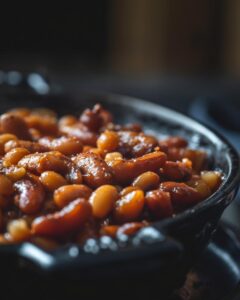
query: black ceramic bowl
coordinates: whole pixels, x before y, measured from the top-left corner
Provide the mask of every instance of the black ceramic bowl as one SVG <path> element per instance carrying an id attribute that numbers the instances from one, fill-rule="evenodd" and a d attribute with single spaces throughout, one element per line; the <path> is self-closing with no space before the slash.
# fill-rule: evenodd
<path id="1" fill-rule="evenodd" d="M 169 135 L 178 135 L 186 137 L 192 147 L 205 149 L 209 154 L 213 168 L 220 169 L 224 174 L 224 179 L 222 185 L 214 194 L 204 201 L 172 218 L 154 223 L 151 228 L 145 229 L 130 240 L 113 240 L 106 238 L 99 240 L 91 240 L 83 250 L 71 244 L 52 252 L 47 252 L 29 243 L 13 246 L 0 246 L 0 259 L 3 264 L 7 262 L 8 270 L 15 267 L 21 262 L 21 269 L 32 274 L 38 273 L 48 277 L 70 278 L 83 280 L 97 278 L 124 278 L 140 276 L 149 272 L 156 274 L 160 291 L 177 285 L 196 258 L 207 245 L 216 228 L 222 213 L 234 198 L 239 184 L 239 160 L 238 153 L 221 135 L 190 118 L 179 113 L 156 104 L 120 95 L 74 96 L 35 96 L 30 97 L 24 96 L 23 102 L 19 100 L 19 96 L 4 99 L 1 104 L 1 111 L 18 106 L 43 106 L 52 108 L 61 114 L 73 113 L 78 114 L 83 108 L 90 107 L 97 102 L 101 104 L 112 112 L 117 123 L 136 122 L 141 123 L 146 131 L 162 137 Z"/>

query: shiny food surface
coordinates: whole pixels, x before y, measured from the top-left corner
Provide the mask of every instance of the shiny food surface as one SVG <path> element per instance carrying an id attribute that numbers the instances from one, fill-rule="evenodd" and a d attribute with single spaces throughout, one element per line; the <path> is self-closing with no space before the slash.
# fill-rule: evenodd
<path id="1" fill-rule="evenodd" d="M 87 109 L 79 116 L 67 115 L 60 118 L 52 111 L 44 108 L 37 109 L 19 108 L 3 113 L 0 118 L 0 244 L 8 244 L 29 241 L 47 249 L 51 249 L 70 242 L 83 245 L 87 239 L 107 235 L 114 237 L 120 234 L 131 235 L 152 222 L 173 216 L 209 197 L 220 186 L 222 175 L 219 171 L 209 169 L 209 161 L 207 153 L 201 149 L 190 149 L 187 140 L 179 136 L 171 136 L 163 139 L 145 133 L 139 124 L 115 125 L 111 113 L 97 104 L 92 108 Z"/>

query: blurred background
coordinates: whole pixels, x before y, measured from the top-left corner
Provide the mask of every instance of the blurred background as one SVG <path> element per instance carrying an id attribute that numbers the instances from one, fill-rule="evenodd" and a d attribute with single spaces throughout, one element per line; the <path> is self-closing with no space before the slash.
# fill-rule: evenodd
<path id="1" fill-rule="evenodd" d="M 239 84 L 240 70 L 240 1 L 235 0 L 96 0 L 82 1 L 76 6 L 57 3 L 57 8 L 37 5 L 32 11 L 17 8 L 0 11 L 0 34 L 1 38 L 0 61 L 0 80 L 1 87 L 9 83 L 12 87 L 18 83 L 18 73 L 5 73 L 11 71 L 19 71 L 24 73 L 37 72 L 48 78 L 52 87 L 77 93 L 82 90 L 115 92 L 143 98 L 163 104 L 187 113 L 217 128 L 230 139 L 240 150 L 240 100 L 240 88 Z M 48 88 L 42 91 L 48 92 Z"/>
<path id="2" fill-rule="evenodd" d="M 37 11 L 31 13 L 27 10 L 19 12 L 17 8 L 9 14 L 4 10 L 0 11 L 1 50 L 0 65 L 7 68 L 47 68 L 54 72 L 73 72 L 88 71 L 111 72 L 119 74 L 132 75 L 174 74 L 195 75 L 238 76 L 240 72 L 240 3 L 236 0 L 133 0 L 90 0 L 88 1 L 81 1 L 81 5 L 68 7 L 59 3 L 57 8 L 37 7 Z"/>

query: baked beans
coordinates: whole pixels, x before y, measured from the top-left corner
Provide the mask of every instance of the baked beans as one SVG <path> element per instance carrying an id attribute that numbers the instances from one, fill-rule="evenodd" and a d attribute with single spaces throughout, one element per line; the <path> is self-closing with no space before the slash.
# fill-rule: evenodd
<path id="1" fill-rule="evenodd" d="M 83 243 L 89 238 L 95 238 L 105 235 L 115 237 L 122 234 L 131 235 L 152 222 L 173 216 L 205 199 L 217 190 L 221 183 L 222 174 L 214 170 L 208 170 L 208 154 L 201 149 L 191 149 L 186 139 L 177 135 L 159 140 L 155 137 L 144 132 L 139 124 L 114 125 L 111 113 L 97 104 L 91 109 L 86 109 L 80 116 L 66 115 L 58 119 L 55 112 L 44 108 L 33 109 L 25 108 L 17 108 L 0 115 L 0 243 L 19 243 L 28 241 L 47 249 L 52 249 L 69 242 Z"/>

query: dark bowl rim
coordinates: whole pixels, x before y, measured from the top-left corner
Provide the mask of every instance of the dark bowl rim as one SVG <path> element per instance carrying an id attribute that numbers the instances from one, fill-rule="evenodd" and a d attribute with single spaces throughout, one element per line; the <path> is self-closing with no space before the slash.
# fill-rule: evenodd
<path id="1" fill-rule="evenodd" d="M 228 176 L 224 180 L 224 182 L 217 191 L 208 198 L 191 208 L 185 210 L 184 212 L 180 213 L 174 217 L 152 223 L 152 227 L 158 224 L 158 229 L 163 229 L 163 232 L 170 225 L 180 223 L 185 220 L 206 210 L 224 200 L 224 197 L 236 189 L 240 181 L 240 159 L 237 151 L 226 138 L 222 136 L 219 132 L 209 126 L 182 113 L 175 110 L 150 101 L 143 100 L 135 97 L 112 93 L 104 92 L 82 92 L 87 97 L 93 97 L 98 99 L 98 102 L 112 103 L 118 103 L 121 98 L 121 105 L 129 106 L 133 108 L 137 106 L 143 106 L 151 115 L 155 111 L 155 116 L 159 115 L 156 112 L 160 110 L 166 113 L 186 121 L 188 125 L 182 127 L 191 128 L 189 122 L 193 124 L 197 127 L 197 131 L 200 132 L 204 136 L 210 136 L 222 144 L 226 146 L 227 155 L 228 155 L 229 172 Z M 19 255 L 25 246 L 30 243 L 26 242 L 25 243 L 10 245 L 0 245 L 0 254 L 6 252 Z M 37 248 L 43 253 L 50 254 L 53 258 L 55 253 L 64 252 L 75 244 L 69 244 L 52 251 L 47 251 L 35 246 Z M 68 98 L 70 96 L 76 99 L 76 94 L 70 93 L 65 94 Z M 28 253 L 24 253 L 24 257 L 29 259 L 31 261 L 32 256 Z M 56 261 L 51 265 L 52 267 L 56 266 Z M 165 120 L 169 120 L 169 115 Z"/>

